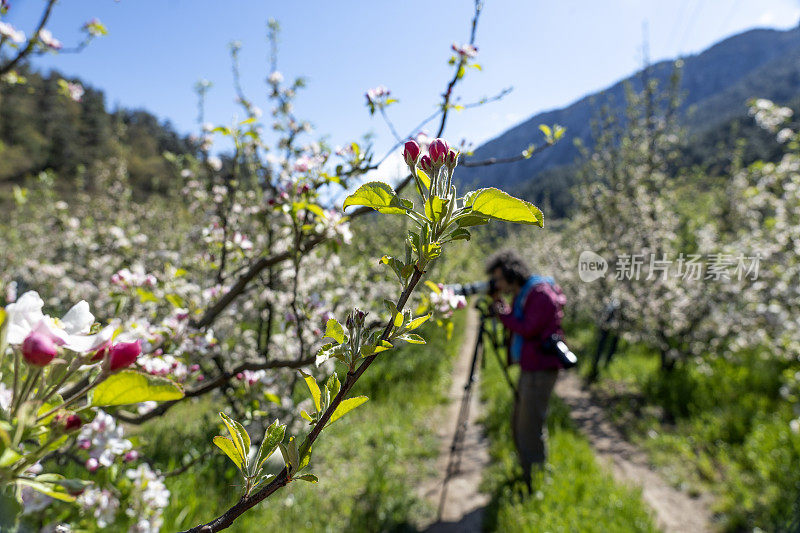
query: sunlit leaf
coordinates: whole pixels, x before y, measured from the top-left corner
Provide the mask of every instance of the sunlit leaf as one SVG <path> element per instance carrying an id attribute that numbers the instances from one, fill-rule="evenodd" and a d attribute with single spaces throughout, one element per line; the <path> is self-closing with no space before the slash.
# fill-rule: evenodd
<path id="1" fill-rule="evenodd" d="M 369 398 L 365 396 L 358 396 L 352 398 L 346 399 L 341 402 L 332 415 L 329 424 L 334 422 L 352 410 L 368 401 Z"/>
<path id="2" fill-rule="evenodd" d="M 111 375 L 94 388 L 91 393 L 90 404 L 94 406 L 102 406 L 125 405 L 139 403 L 147 401 L 168 401 L 182 399 L 185 393 L 180 385 L 167 378 L 142 373 L 132 370 L 121 370 Z"/>
<path id="3" fill-rule="evenodd" d="M 235 422 L 229 417 L 223 413 L 220 412 L 219 414 L 228 430 L 232 440 L 244 464 L 249 453 L 249 447 L 245 448 L 243 439 L 238 430 Z"/>
<path id="4" fill-rule="evenodd" d="M 283 441 L 285 434 L 286 426 L 281 424 L 277 420 L 268 427 L 266 431 L 260 447 L 258 468 L 260 468 L 267 459 L 274 453 L 278 446 Z"/>
<path id="5" fill-rule="evenodd" d="M 412 209 L 413 205 L 410 201 L 400 198 L 388 184 L 381 182 L 370 182 L 363 185 L 356 191 L 345 199 L 343 209 L 352 206 L 364 206 L 372 208 L 382 213 L 393 214 L 402 214 Z"/>
<path id="6" fill-rule="evenodd" d="M 331 338 L 339 344 L 344 343 L 344 329 L 342 325 L 334 318 L 332 318 L 327 321 L 325 335 L 324 333 L 324 338 Z"/>
<path id="7" fill-rule="evenodd" d="M 321 395 L 320 389 L 315 379 L 310 375 L 300 370 L 302 376 L 309 389 L 317 412 L 321 411 L 321 405 L 320 401 Z"/>
<path id="8" fill-rule="evenodd" d="M 469 197 L 469 205 L 475 214 L 506 221 L 543 227 L 543 215 L 537 207 L 526 201 L 514 197 L 496 188 L 487 188 L 478 190 L 475 195 Z"/>
<path id="9" fill-rule="evenodd" d="M 416 318 L 410 321 L 406 326 L 406 331 L 411 331 L 419 327 L 424 323 L 431 318 L 432 314 L 428 314 Z"/>
<path id="10" fill-rule="evenodd" d="M 239 453 L 236 445 L 230 438 L 222 436 L 215 436 L 213 439 L 213 443 L 223 451 L 234 463 L 240 470 L 244 470 L 243 460 Z"/>

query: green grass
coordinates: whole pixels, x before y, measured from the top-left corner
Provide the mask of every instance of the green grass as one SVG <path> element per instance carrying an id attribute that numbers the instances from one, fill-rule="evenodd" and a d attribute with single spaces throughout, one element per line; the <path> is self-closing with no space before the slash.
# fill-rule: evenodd
<path id="1" fill-rule="evenodd" d="M 600 397 L 618 426 L 625 430 L 627 438 L 644 449 L 663 477 L 673 485 L 692 494 L 711 493 L 714 497 L 713 510 L 718 514 L 719 526 L 726 531 L 754 530 L 783 531 L 790 521 L 800 516 L 800 435 L 790 429 L 789 422 L 795 415 L 780 393 L 782 371 L 786 371 L 787 363 L 758 350 L 740 352 L 727 358 L 707 357 L 701 362 L 685 362 L 668 374 L 661 371 L 657 354 L 641 345 L 623 345 L 593 389 Z"/>
<path id="2" fill-rule="evenodd" d="M 488 353 L 482 383 L 482 394 L 487 406 L 484 423 L 491 442 L 492 465 L 485 474 L 483 488 L 493 495 L 485 516 L 485 529 L 489 532 L 551 532 L 570 531 L 593 532 L 643 532 L 656 531 L 638 490 L 617 485 L 608 471 L 597 463 L 589 443 L 580 435 L 571 422 L 567 406 L 554 395 L 551 401 L 551 410 L 548 422 L 549 436 L 549 467 L 544 477 L 537 480 L 532 494 L 528 495 L 519 479 L 521 473 L 511 436 L 510 420 L 512 405 L 512 394 L 503 378 L 494 354 Z"/>
<path id="3" fill-rule="evenodd" d="M 319 484 L 293 483 L 238 519 L 230 531 L 293 531 L 334 532 L 415 531 L 414 524 L 434 514 L 432 507 L 418 498 L 415 488 L 427 477 L 433 475 L 438 442 L 429 421 L 432 413 L 444 403 L 453 361 L 461 340 L 458 334 L 448 343 L 440 330 L 428 329 L 423 333 L 429 343 L 424 346 L 407 345 L 381 356 L 356 385 L 352 395 L 367 394 L 371 400 L 327 429 L 314 447 L 311 470 L 321 478 Z M 169 478 L 167 484 L 172 493 L 170 505 L 165 514 L 164 532 L 183 529 L 214 518 L 238 500 L 236 471 L 222 453 L 214 453 L 208 461 L 182 475 Z M 166 465 L 190 450 L 201 451 L 212 449 L 211 438 L 218 430 L 215 418 L 220 406 L 205 402 L 182 404 L 168 416 L 143 427 L 137 432 L 149 442 L 144 451 Z M 460 331 L 464 316 L 456 316 L 456 332 Z M 184 420 L 192 420 L 192 425 L 185 425 Z"/>

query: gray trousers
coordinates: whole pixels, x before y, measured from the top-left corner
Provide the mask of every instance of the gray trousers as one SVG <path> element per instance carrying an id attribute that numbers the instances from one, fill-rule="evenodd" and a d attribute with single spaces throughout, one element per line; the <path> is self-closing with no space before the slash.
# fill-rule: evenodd
<path id="1" fill-rule="evenodd" d="M 549 400 L 558 376 L 558 369 L 531 372 L 522 371 L 518 384 L 518 393 L 514 410 L 512 425 L 514 433 L 514 439 L 524 473 L 526 478 L 530 478 L 532 464 L 542 468 L 547 456 L 546 442 L 547 436 L 546 419 L 548 411 Z"/>

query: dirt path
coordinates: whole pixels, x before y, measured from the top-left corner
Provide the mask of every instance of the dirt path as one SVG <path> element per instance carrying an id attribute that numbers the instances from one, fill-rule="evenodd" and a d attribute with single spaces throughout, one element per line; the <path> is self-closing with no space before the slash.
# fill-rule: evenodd
<path id="1" fill-rule="evenodd" d="M 426 533 L 447 533 L 451 532 L 480 533 L 483 516 L 483 509 L 489 500 L 489 495 L 480 493 L 478 489 L 484 468 L 489 464 L 488 443 L 477 421 L 481 413 L 479 398 L 479 383 L 473 383 L 468 420 L 461 446 L 457 451 L 460 461 L 449 477 L 447 472 L 450 461 L 450 450 L 471 365 L 478 326 L 478 314 L 474 309 L 468 308 L 464 338 L 455 366 L 449 394 L 450 403 L 436 422 L 440 443 L 440 452 L 436 467 L 439 476 L 421 487 L 420 494 L 438 509 L 444 488 L 444 503 L 440 521 L 423 528 Z"/>
<path id="2" fill-rule="evenodd" d="M 711 513 L 708 508 L 708 501 L 692 498 L 668 485 L 659 475 L 649 468 L 647 458 L 643 452 L 626 441 L 617 429 L 608 421 L 602 408 L 594 404 L 589 393 L 583 389 L 579 378 L 572 372 L 562 372 L 556 387 L 556 393 L 570 406 L 572 418 L 591 443 L 598 457 L 612 468 L 616 480 L 636 485 L 641 488 L 644 501 L 653 509 L 658 526 L 667 533 L 691 533 L 712 531 Z"/>

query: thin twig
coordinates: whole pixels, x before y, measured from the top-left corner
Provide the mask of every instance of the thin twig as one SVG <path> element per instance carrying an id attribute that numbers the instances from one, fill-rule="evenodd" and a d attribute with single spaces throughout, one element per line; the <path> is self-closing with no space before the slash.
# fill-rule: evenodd
<path id="1" fill-rule="evenodd" d="M 242 498 L 224 514 L 204 525 L 196 526 L 183 533 L 213 533 L 229 527 L 235 520 L 239 516 L 268 497 L 280 488 L 292 481 L 288 471 L 285 467 L 273 481 L 257 492 Z M 348 374 L 339 392 L 317 422 L 301 446 L 302 450 L 308 450 L 315 441 L 337 408 L 361 376 L 375 359 L 378 354 L 374 354 L 365 358 L 358 368 Z M 408 285 L 401 295 L 397 302 L 397 309 L 401 312 L 411 294 L 424 273 L 416 268 Z M 380 340 L 388 339 L 394 326 L 390 318 Z M 306 455 L 301 451 L 301 456 Z"/>

